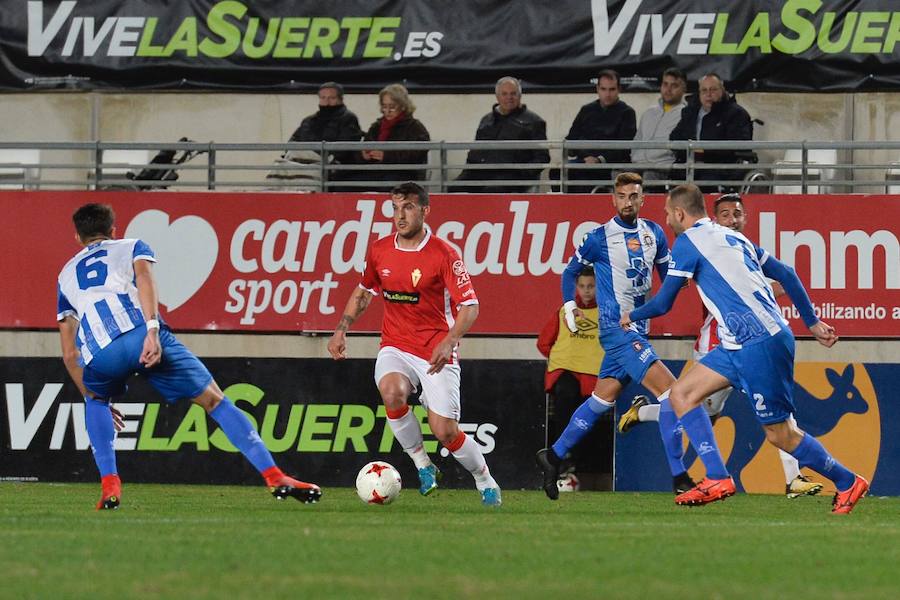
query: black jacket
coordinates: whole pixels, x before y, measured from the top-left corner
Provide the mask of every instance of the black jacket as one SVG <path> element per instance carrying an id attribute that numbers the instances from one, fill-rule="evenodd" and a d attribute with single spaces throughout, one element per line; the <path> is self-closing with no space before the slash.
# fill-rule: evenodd
<path id="1" fill-rule="evenodd" d="M 495 104 L 491 112 L 481 119 L 476 132 L 475 141 L 521 140 L 546 140 L 546 124 L 543 119 L 524 105 L 505 115 L 499 112 L 499 105 Z M 512 163 L 548 163 L 550 159 L 548 150 L 542 149 L 501 149 L 489 150 L 474 149 L 469 151 L 467 158 L 467 164 Z M 466 180 L 538 179 L 542 169 L 531 170 L 497 169 L 464 171 L 458 179 Z"/>
<path id="2" fill-rule="evenodd" d="M 703 117 L 699 140 L 722 141 L 753 140 L 753 124 L 747 111 L 737 103 L 735 97 L 726 94 L 721 101 L 713 104 L 709 113 Z M 697 96 L 692 96 L 682 112 L 681 119 L 670 135 L 670 140 L 697 140 L 696 125 L 701 105 Z M 697 160 L 710 163 L 738 163 L 738 150 L 706 150 L 697 156 Z M 684 162 L 686 155 L 686 151 L 676 151 L 677 162 Z"/>
<path id="3" fill-rule="evenodd" d="M 357 142 L 361 140 L 363 135 L 357 116 L 343 105 L 332 107 L 320 107 L 319 111 L 303 119 L 300 125 L 288 140 L 292 142 L 346 141 Z M 352 151 L 334 152 L 334 157 L 337 162 L 346 164 L 354 162 L 356 153 Z"/>
<path id="4" fill-rule="evenodd" d="M 406 114 L 403 119 L 394 125 L 389 134 L 387 141 L 429 141 L 430 137 L 428 131 L 420 121 Z M 384 152 L 384 158 L 381 164 L 426 164 L 428 160 L 428 150 L 391 150 Z M 365 179 L 391 181 L 424 180 L 428 177 L 426 170 L 404 171 L 373 171 L 365 171 Z M 364 138 L 364 141 L 377 141 L 383 118 L 379 118 L 370 127 Z M 360 155 L 359 161 L 363 163 L 368 162 L 363 160 Z M 367 161 L 373 165 L 373 161 Z"/>
<path id="5" fill-rule="evenodd" d="M 566 137 L 567 140 L 633 140 L 637 130 L 635 110 L 627 104 L 620 100 L 608 107 L 603 107 L 598 99 L 585 105 L 579 111 Z M 606 150 L 600 148 L 572 150 L 569 154 L 583 160 L 587 156 L 602 156 L 606 162 L 615 163 L 624 163 L 630 161 L 630 150 L 626 149 Z"/>

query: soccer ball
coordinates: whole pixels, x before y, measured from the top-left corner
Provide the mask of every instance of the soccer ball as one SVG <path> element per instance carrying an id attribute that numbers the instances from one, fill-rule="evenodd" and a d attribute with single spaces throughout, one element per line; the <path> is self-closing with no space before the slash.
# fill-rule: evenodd
<path id="1" fill-rule="evenodd" d="M 391 503 L 399 496 L 402 485 L 400 473 L 392 466 L 384 461 L 373 461 L 363 466 L 357 475 L 356 482 L 357 494 L 364 503 L 382 505 Z"/>
<path id="2" fill-rule="evenodd" d="M 561 476 L 557 481 L 557 486 L 560 492 L 572 492 L 579 491 L 580 487 L 580 482 L 575 473 L 568 473 Z"/>

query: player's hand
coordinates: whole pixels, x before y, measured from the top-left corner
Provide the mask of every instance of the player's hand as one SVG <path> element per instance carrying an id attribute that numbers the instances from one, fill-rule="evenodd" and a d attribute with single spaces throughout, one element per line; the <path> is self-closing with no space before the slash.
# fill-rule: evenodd
<path id="1" fill-rule="evenodd" d="M 564 306 L 565 320 L 567 328 L 573 333 L 577 333 L 579 330 L 577 324 L 577 319 L 583 318 L 583 312 L 578 308 L 576 303 L 573 299 L 565 303 Z"/>
<path id="2" fill-rule="evenodd" d="M 827 347 L 832 347 L 839 339 L 834 328 L 823 321 L 819 321 L 809 329 L 819 343 Z"/>
<path id="3" fill-rule="evenodd" d="M 334 360 L 342 360 L 347 358 L 346 351 L 346 341 L 344 332 L 340 331 L 336 331 L 328 342 L 327 349 L 329 353 Z"/>
<path id="4" fill-rule="evenodd" d="M 121 432 L 124 428 L 124 418 L 122 413 L 110 403 L 110 411 L 111 411 L 114 428 L 116 432 Z"/>
<path id="5" fill-rule="evenodd" d="M 448 336 L 442 340 L 435 348 L 429 361 L 430 368 L 426 373 L 430 375 L 438 373 L 442 370 L 444 366 L 451 361 L 454 344 Z"/>
<path id="6" fill-rule="evenodd" d="M 629 313 L 626 313 L 621 316 L 620 321 L 620 326 L 625 330 L 631 329 L 632 321 Z"/>
<path id="7" fill-rule="evenodd" d="M 162 356 L 162 351 L 158 335 L 158 329 L 150 329 L 146 334 L 141 355 L 139 361 L 145 368 L 150 368 L 160 363 Z"/>

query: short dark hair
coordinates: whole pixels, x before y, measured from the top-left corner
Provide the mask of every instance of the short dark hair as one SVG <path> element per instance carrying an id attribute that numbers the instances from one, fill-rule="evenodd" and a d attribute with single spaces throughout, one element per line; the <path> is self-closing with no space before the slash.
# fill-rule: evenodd
<path id="1" fill-rule="evenodd" d="M 732 202 L 739 203 L 743 205 L 744 201 L 742 197 L 739 193 L 727 193 L 717 198 L 714 202 L 714 211 L 716 211 L 721 203 L 728 202 Z"/>
<path id="2" fill-rule="evenodd" d="M 336 91 L 339 98 L 343 100 L 344 91 L 343 86 L 336 82 L 332 81 L 328 81 L 320 85 L 318 89 L 320 91 L 324 89 L 333 89 Z"/>
<path id="3" fill-rule="evenodd" d="M 79 238 L 83 241 L 102 236 L 111 236 L 113 227 L 115 222 L 115 214 L 111 206 L 105 204 L 89 203 L 76 210 L 72 217 L 75 228 Z"/>
<path id="4" fill-rule="evenodd" d="M 633 172 L 621 172 L 616 176 L 614 184 L 614 189 L 627 185 L 634 184 L 643 185 L 643 180 L 640 174 Z"/>
<path id="5" fill-rule="evenodd" d="M 597 81 L 599 85 L 600 79 L 604 78 L 608 78 L 613 79 L 616 83 L 617 87 L 621 86 L 620 85 L 620 77 L 617 71 L 610 69 L 605 69 L 598 72 Z"/>
<path id="6" fill-rule="evenodd" d="M 704 201 L 703 195 L 699 187 L 691 183 L 687 183 L 675 187 L 669 192 L 669 196 L 672 202 L 676 203 L 684 209 L 690 216 L 702 216 L 706 215 L 706 207 Z"/>
<path id="7" fill-rule="evenodd" d="M 412 196 L 416 196 L 419 205 L 424 207 L 429 205 L 429 196 L 427 191 L 421 186 L 415 182 L 409 181 L 395 186 L 391 191 L 391 196 L 401 196 L 405 198 Z"/>
<path id="8" fill-rule="evenodd" d="M 686 84 L 687 83 L 687 79 L 686 75 L 683 70 L 676 67 L 670 67 L 665 69 L 663 73 L 663 78 L 668 77 L 666 76 L 673 77 L 679 79 Z"/>
<path id="9" fill-rule="evenodd" d="M 584 266 L 579 273 L 576 279 L 582 277 L 588 277 L 595 278 L 595 272 L 593 266 Z"/>

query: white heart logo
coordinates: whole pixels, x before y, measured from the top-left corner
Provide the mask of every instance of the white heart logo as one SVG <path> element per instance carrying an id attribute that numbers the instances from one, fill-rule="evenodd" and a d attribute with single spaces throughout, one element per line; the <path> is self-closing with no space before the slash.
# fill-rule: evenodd
<path id="1" fill-rule="evenodd" d="M 147 243 L 155 253 L 159 263 L 154 270 L 158 281 L 160 301 L 172 312 L 193 296 L 205 282 L 211 273 L 218 256 L 218 241 L 214 228 L 205 220 L 197 216 L 185 216 L 170 223 L 168 213 L 158 210 L 147 210 L 136 215 L 129 224 L 125 232 L 125 238 L 138 238 Z"/>

